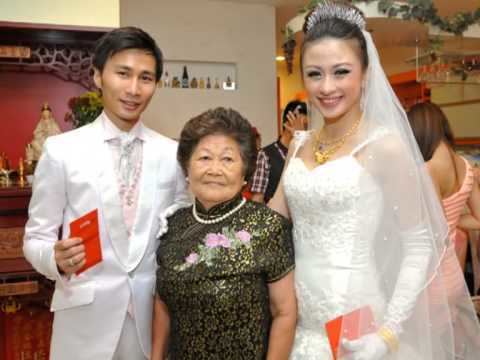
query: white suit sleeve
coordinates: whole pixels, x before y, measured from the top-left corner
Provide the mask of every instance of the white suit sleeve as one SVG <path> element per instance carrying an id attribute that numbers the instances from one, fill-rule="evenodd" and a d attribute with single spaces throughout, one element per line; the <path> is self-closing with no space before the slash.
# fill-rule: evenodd
<path id="1" fill-rule="evenodd" d="M 177 163 L 176 170 L 175 193 L 173 203 L 169 206 L 163 211 L 159 215 L 159 229 L 157 233 L 157 239 L 168 231 L 168 222 L 167 218 L 174 214 L 179 208 L 187 207 L 191 205 L 191 199 L 188 193 L 184 174 L 182 170 Z"/>
<path id="2" fill-rule="evenodd" d="M 65 182 L 65 177 L 61 162 L 55 158 L 51 148 L 51 143 L 48 138 L 44 145 L 42 155 L 38 163 L 35 171 L 32 195 L 29 206 L 29 217 L 25 229 L 23 249 L 25 258 L 31 263 L 35 270 L 52 280 L 63 280 L 63 276 L 59 273 L 54 256 L 54 245 L 58 238 L 59 230 L 63 222 L 63 216 L 67 201 Z"/>

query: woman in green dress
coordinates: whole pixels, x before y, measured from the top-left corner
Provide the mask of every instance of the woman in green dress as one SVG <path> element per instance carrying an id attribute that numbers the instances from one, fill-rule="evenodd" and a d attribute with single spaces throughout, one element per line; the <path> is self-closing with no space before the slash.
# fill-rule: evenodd
<path id="1" fill-rule="evenodd" d="M 261 204 L 244 200 L 241 191 L 254 170 L 256 154 L 255 142 L 249 122 L 234 110 L 218 108 L 206 112 L 190 120 L 182 130 L 177 156 L 186 175 L 190 190 L 195 198 L 193 206 L 179 210 L 168 219 L 168 230 L 161 236 L 157 256 L 158 263 L 152 360 L 167 358 L 171 360 L 234 359 L 288 359 L 293 340 L 296 320 L 296 305 L 293 276 L 294 261 L 290 222 L 279 214 Z"/>

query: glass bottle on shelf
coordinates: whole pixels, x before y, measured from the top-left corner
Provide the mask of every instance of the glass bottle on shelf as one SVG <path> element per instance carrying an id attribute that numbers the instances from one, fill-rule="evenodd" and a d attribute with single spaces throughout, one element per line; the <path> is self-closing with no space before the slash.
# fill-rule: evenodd
<path id="1" fill-rule="evenodd" d="M 199 87 L 200 89 L 204 89 L 205 87 L 205 81 L 203 77 L 201 77 L 199 81 Z"/>
<path id="2" fill-rule="evenodd" d="M 196 78 L 197 77 L 193 77 L 190 83 L 190 87 L 193 88 L 198 88 L 198 82 Z"/>
<path id="3" fill-rule="evenodd" d="M 215 82 L 214 87 L 216 89 L 220 89 L 220 84 L 219 86 L 218 78 L 215 78 Z"/>
<path id="4" fill-rule="evenodd" d="M 206 88 L 209 89 L 212 87 L 211 84 L 210 77 L 207 77 L 207 81 Z"/>
<path id="5" fill-rule="evenodd" d="M 181 85 L 180 81 L 177 76 L 174 76 L 172 80 L 172 82 L 171 87 L 174 88 L 179 88 Z"/>
<path id="6" fill-rule="evenodd" d="M 235 83 L 231 80 L 230 76 L 227 76 L 227 78 L 225 82 L 223 84 L 223 89 L 226 90 L 234 90 L 235 88 Z"/>
<path id="7" fill-rule="evenodd" d="M 163 84 L 164 87 L 170 87 L 170 80 L 168 71 L 166 71 L 164 75 Z"/>
<path id="8" fill-rule="evenodd" d="M 189 78 L 187 68 L 185 65 L 183 68 L 183 71 L 181 85 L 182 88 L 188 88 L 189 86 Z"/>

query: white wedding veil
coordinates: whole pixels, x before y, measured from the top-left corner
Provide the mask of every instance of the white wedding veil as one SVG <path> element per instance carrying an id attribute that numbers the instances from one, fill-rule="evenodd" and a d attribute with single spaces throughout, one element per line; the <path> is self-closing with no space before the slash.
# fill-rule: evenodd
<path id="1" fill-rule="evenodd" d="M 363 117 L 357 136 L 358 140 L 353 155 L 366 174 L 360 178 L 360 192 L 353 194 L 364 224 L 360 228 L 354 248 L 344 254 L 340 266 L 351 269 L 346 290 L 351 295 L 343 307 L 343 313 L 374 304 L 373 309 L 376 326 L 389 328 L 399 341 L 398 351 L 389 353 L 388 359 L 414 359 L 429 360 L 480 359 L 480 327 L 460 267 L 450 244 L 447 225 L 441 205 L 412 132 L 405 112 L 388 81 L 380 62 L 379 56 L 371 36 L 365 29 L 361 28 L 366 41 L 369 65 L 367 70 L 362 102 Z M 353 7 L 331 2 L 324 2 L 319 4 L 307 19 L 307 31 L 325 18 L 339 18 L 354 24 L 362 24 L 357 12 L 348 11 Z M 356 329 L 352 329 L 352 324 L 345 325 L 342 334 L 356 332 L 361 335 L 371 328 L 371 319 L 367 317 L 355 320 Z M 358 255 L 370 255 L 374 263 L 370 269 Z M 355 294 L 363 294 L 371 292 L 371 298 L 367 301 Z M 367 276 L 372 267 L 375 272 Z"/>

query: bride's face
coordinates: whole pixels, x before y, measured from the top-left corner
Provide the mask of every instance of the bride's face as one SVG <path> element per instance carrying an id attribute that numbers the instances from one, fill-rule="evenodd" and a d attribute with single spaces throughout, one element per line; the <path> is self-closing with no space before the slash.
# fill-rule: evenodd
<path id="1" fill-rule="evenodd" d="M 341 119 L 350 114 L 360 113 L 360 104 L 362 84 L 364 80 L 364 72 L 360 58 L 360 51 L 356 40 L 349 40 L 330 38 L 324 38 L 306 47 L 303 56 L 303 76 L 305 88 L 312 103 L 322 114 L 326 121 L 333 121 Z"/>

